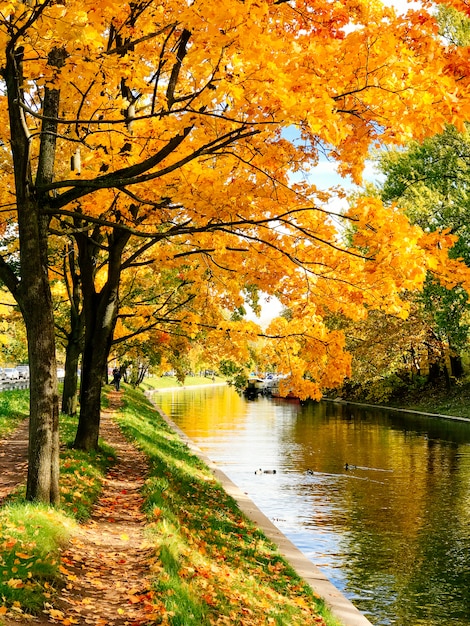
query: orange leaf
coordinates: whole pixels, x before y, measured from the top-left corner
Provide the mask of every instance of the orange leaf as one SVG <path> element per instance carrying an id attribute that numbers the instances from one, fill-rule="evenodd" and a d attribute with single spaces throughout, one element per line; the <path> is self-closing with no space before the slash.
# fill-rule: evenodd
<path id="1" fill-rule="evenodd" d="M 128 597 L 128 601 L 132 604 L 136 604 L 142 601 L 142 596 L 134 595 L 132 595 Z"/>

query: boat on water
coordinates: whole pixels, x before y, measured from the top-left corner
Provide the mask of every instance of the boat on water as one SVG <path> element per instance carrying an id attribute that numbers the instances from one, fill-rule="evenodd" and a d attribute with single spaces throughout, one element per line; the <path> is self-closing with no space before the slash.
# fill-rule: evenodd
<path id="1" fill-rule="evenodd" d="M 246 397 L 256 397 L 261 394 L 264 394 L 266 389 L 265 379 L 258 377 L 250 377 L 245 388 L 243 392 Z"/>
<path id="2" fill-rule="evenodd" d="M 246 397 L 253 398 L 257 397 L 259 395 L 282 398 L 287 397 L 291 399 L 297 399 L 291 394 L 287 394 L 287 396 L 281 396 L 279 389 L 279 384 L 282 379 L 286 378 L 286 375 L 280 375 L 268 374 L 266 377 L 252 376 L 248 379 L 248 383 L 243 392 Z"/>

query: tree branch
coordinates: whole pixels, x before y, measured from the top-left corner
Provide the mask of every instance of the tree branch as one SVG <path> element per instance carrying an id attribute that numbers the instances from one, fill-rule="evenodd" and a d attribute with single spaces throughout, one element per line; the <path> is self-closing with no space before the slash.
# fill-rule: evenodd
<path id="1" fill-rule="evenodd" d="M 51 200 L 50 205 L 53 209 L 58 209 L 98 189 L 122 188 L 131 185 L 144 183 L 164 176 L 181 168 L 188 163 L 203 155 L 214 154 L 226 146 L 259 133 L 260 131 L 253 129 L 244 132 L 240 129 L 228 133 L 222 137 L 218 138 L 187 155 L 171 165 L 156 172 L 146 174 L 142 173 L 150 170 L 163 160 L 182 143 L 193 127 L 188 127 L 180 134 L 175 137 L 161 150 L 155 155 L 136 165 L 128 167 L 94 179 L 84 180 L 69 180 L 56 182 L 45 186 L 41 191 L 45 191 L 67 187 L 71 189 Z"/>

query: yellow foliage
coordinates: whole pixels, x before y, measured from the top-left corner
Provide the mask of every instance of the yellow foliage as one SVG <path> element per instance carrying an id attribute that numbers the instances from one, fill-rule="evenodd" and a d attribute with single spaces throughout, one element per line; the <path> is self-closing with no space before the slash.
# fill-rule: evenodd
<path id="1" fill-rule="evenodd" d="M 396 207 L 385 207 L 374 198 L 360 198 L 342 219 L 329 210 L 329 200 L 345 193 L 298 181 L 298 174 L 317 165 L 323 153 L 338 163 L 339 172 L 359 182 L 371 145 L 395 145 L 441 131 L 449 122 L 458 124 L 470 117 L 468 60 L 440 40 L 435 19 L 423 9 L 401 17 L 379 1 L 298 0 L 294 3 L 256 0 L 203 3 L 172 0 L 126 3 L 116 0 L 72 0 L 66 3 L 3 3 L 0 19 L 0 62 L 5 68 L 11 45 L 24 77 L 13 99 L 0 98 L 1 145 L 10 145 L 8 106 L 20 107 L 29 161 L 23 169 L 6 154 L 0 161 L 2 181 L 0 233 L 5 236 L 15 221 L 14 170 L 36 170 L 42 162 L 44 103 L 51 90 L 60 92 L 52 181 L 35 189 L 59 239 L 72 236 L 81 243 L 80 253 L 90 255 L 84 277 L 100 295 L 117 273 L 122 272 L 118 294 L 122 314 L 116 325 L 115 339 L 139 336 L 141 342 L 180 347 L 191 342 L 204 344 L 214 359 L 246 360 L 261 328 L 236 317 L 248 293 L 261 292 L 276 296 L 292 317 L 272 322 L 260 356 L 288 376 L 292 391 L 317 397 L 322 388 L 338 384 L 351 370 L 341 333 L 329 331 L 322 318 L 336 312 L 361 321 L 372 308 L 406 318 L 408 311 L 402 293 L 422 287 L 428 269 L 446 285 L 470 286 L 468 268 L 447 258 L 454 239 L 447 233 L 429 234 L 412 225 Z M 55 282 L 54 295 L 60 300 L 69 294 L 63 283 Z M 64 52 L 63 63 L 51 62 L 58 50 Z M 33 171 L 32 181 L 41 180 L 40 172 Z M 14 241 L 8 253 L 16 254 Z"/>

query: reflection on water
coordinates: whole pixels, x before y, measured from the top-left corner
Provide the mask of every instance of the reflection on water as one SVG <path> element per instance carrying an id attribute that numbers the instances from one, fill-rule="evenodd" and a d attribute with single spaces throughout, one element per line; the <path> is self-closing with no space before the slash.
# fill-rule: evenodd
<path id="1" fill-rule="evenodd" d="M 304 406 L 291 401 L 260 398 L 254 401 L 247 401 L 228 388 L 217 387 L 155 394 L 155 401 L 230 477 L 263 511 L 330 579 L 375 625 L 418 626 L 470 626 L 470 424 L 364 409 L 333 403 L 309 403 Z M 257 468 L 276 469 L 276 474 L 254 475 Z"/>

